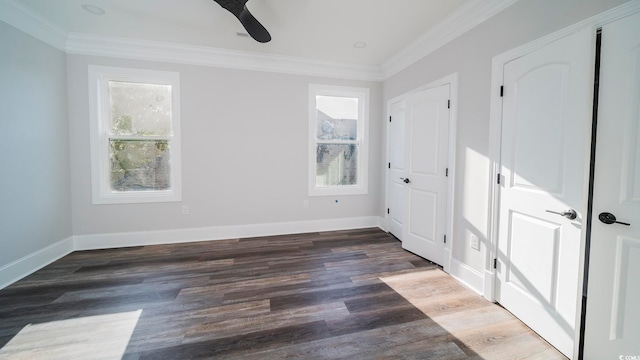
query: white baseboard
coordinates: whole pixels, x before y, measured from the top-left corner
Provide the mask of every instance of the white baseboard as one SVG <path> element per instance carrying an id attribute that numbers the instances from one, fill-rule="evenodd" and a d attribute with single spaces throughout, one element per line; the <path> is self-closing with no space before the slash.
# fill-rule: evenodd
<path id="1" fill-rule="evenodd" d="M 388 222 L 386 217 L 378 217 L 377 220 L 377 227 L 386 232 L 388 232 L 387 226 Z"/>
<path id="2" fill-rule="evenodd" d="M 450 275 L 463 284 L 472 290 L 476 292 L 481 295 L 483 295 L 484 287 L 484 282 L 483 275 L 474 269 L 467 265 L 461 262 L 454 258 L 452 258 L 451 261 Z"/>
<path id="3" fill-rule="evenodd" d="M 82 235 L 74 236 L 74 250 L 87 250 L 165 244 L 229 239 L 290 234 L 324 231 L 344 230 L 374 227 L 380 227 L 381 219 L 376 216 L 351 218 L 318 220 L 308 221 L 225 226 L 153 231 Z"/>
<path id="4" fill-rule="evenodd" d="M 124 247 L 217 240 L 313 232 L 357 229 L 373 227 L 379 227 L 383 230 L 384 219 L 376 216 L 364 217 L 293 222 L 211 227 L 157 231 L 81 235 L 70 237 L 24 257 L 0 268 L 0 290 L 63 257 L 74 251 L 81 250 L 103 249 Z"/>
<path id="5" fill-rule="evenodd" d="M 59 241 L 45 248 L 30 254 L 5 266 L 0 269 L 0 290 L 46 266 L 74 251 L 74 241 L 73 236 L 69 238 Z"/>

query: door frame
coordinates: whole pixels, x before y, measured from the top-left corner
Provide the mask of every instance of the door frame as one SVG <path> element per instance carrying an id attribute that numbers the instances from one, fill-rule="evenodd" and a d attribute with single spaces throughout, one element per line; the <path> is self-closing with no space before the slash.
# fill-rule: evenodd
<path id="1" fill-rule="evenodd" d="M 401 101 L 418 92 L 446 85 L 450 85 L 450 104 L 449 135 L 448 164 L 449 163 L 449 178 L 447 189 L 447 204 L 446 223 L 445 227 L 447 236 L 447 241 L 444 247 L 443 262 L 443 269 L 446 273 L 450 273 L 451 263 L 453 235 L 454 193 L 456 169 L 455 163 L 457 121 L 458 87 L 458 73 L 454 73 L 414 89 L 388 100 L 385 121 L 386 125 L 385 130 L 385 135 L 386 151 L 384 168 L 385 170 L 385 217 L 384 222 L 385 230 L 389 230 L 389 225 L 390 217 L 386 210 L 389 208 L 390 176 L 388 169 L 388 164 L 390 160 L 389 122 L 388 120 L 391 115 L 391 109 L 392 105 Z"/>
<path id="2" fill-rule="evenodd" d="M 497 180 L 501 165 L 502 109 L 502 99 L 500 92 L 504 77 L 503 68 L 509 62 L 539 49 L 555 41 L 590 27 L 593 37 L 591 57 L 592 68 L 595 68 L 595 42 L 597 29 L 606 24 L 640 11 L 640 0 L 633 0 L 533 41 L 493 57 L 491 79 L 489 145 L 490 178 L 488 220 L 488 236 L 489 244 L 485 259 L 484 286 L 483 296 L 490 301 L 496 302 L 496 295 L 497 273 L 493 266 L 494 260 L 497 256 L 499 208 L 500 200 Z M 583 313 L 582 300 L 585 274 L 588 270 L 585 266 L 585 256 L 589 250 L 586 243 L 587 234 L 584 227 L 581 232 L 580 243 L 579 281 L 576 308 L 581 310 L 576 312 L 574 351 L 574 358 L 580 353 L 580 342 Z M 591 147 L 587 146 L 583 151 L 585 156 L 584 193 L 584 208 L 579 211 L 585 215 L 589 205 L 592 201 L 589 191 L 591 156 Z M 588 126 L 587 135 L 587 144 L 592 144 L 592 127 Z M 593 87 L 590 94 L 593 98 Z M 589 118 L 589 125 L 593 119 Z"/>

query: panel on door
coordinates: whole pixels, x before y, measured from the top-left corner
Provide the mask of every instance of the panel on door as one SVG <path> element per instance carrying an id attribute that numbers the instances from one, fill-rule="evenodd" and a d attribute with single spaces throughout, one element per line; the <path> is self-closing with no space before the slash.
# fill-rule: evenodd
<path id="1" fill-rule="evenodd" d="M 448 161 L 449 141 L 449 111 L 448 107 L 449 93 L 449 84 L 435 88 L 428 89 L 412 95 L 406 100 L 406 146 L 408 150 L 408 159 L 406 175 L 408 181 L 405 185 L 405 220 L 403 235 L 403 248 L 438 264 L 442 264 L 444 251 L 444 237 L 446 229 L 447 194 L 447 181 L 446 170 Z"/>
<path id="2" fill-rule="evenodd" d="M 402 179 L 406 176 L 405 171 L 405 166 L 407 155 L 407 150 L 405 146 L 405 105 L 404 100 L 391 105 L 390 117 L 388 127 L 388 131 L 389 135 L 388 140 L 390 144 L 389 149 L 389 183 L 388 187 L 389 225 L 389 232 L 402 241 L 403 228 L 405 209 L 404 210 L 405 184 Z"/>
<path id="3" fill-rule="evenodd" d="M 437 233 L 437 212 L 439 203 L 438 194 L 433 192 L 425 191 L 414 189 L 409 189 L 410 194 L 409 211 L 410 217 L 408 222 L 409 226 L 409 232 L 411 235 L 432 243 L 435 242 Z"/>
<path id="4" fill-rule="evenodd" d="M 636 14 L 604 26 L 602 30 L 602 46 L 594 185 L 592 226 L 588 280 L 584 350 L 584 360 L 591 360 L 640 356 L 640 223 L 640 14 Z M 619 223 L 612 222 L 614 217 Z"/>
<path id="5" fill-rule="evenodd" d="M 584 208 L 584 179 L 587 160 L 587 132 L 589 128 L 591 61 L 591 33 L 584 31 L 556 41 L 505 65 L 501 151 L 501 179 L 498 244 L 497 301 L 567 356 L 572 357 L 574 345 L 582 219 L 581 214 Z M 569 211 L 575 211 L 577 216 L 573 219 Z"/>
<path id="6" fill-rule="evenodd" d="M 547 221 L 524 214 L 512 212 L 509 221 L 511 231 L 508 238 L 508 257 L 511 261 L 506 263 L 505 281 L 525 293 L 531 293 L 541 303 L 553 304 L 557 295 L 556 288 L 557 277 L 553 276 L 557 269 L 560 243 L 561 225 L 557 223 Z M 537 269 L 544 269 L 549 271 L 541 271 Z"/>

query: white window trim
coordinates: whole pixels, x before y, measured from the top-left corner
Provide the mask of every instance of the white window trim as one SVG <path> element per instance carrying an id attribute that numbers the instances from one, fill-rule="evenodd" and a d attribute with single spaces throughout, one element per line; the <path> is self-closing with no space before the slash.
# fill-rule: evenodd
<path id="1" fill-rule="evenodd" d="M 362 195 L 368 193 L 368 161 L 369 111 L 369 88 L 335 86 L 316 84 L 309 84 L 309 99 L 308 142 L 309 146 L 308 151 L 308 196 Z M 317 148 L 316 97 L 317 95 L 324 96 L 328 96 L 349 97 L 358 99 L 358 144 L 357 175 L 358 183 L 355 185 L 348 185 L 321 187 L 316 187 L 316 146 Z M 323 143 L 343 143 L 339 141 L 320 141 Z"/>
<path id="2" fill-rule="evenodd" d="M 181 201 L 181 161 L 180 130 L 180 81 L 178 72 L 170 72 L 139 69 L 89 65 L 89 101 L 90 123 L 91 161 L 92 189 L 92 204 L 113 204 L 171 202 Z M 173 133 L 171 141 L 170 161 L 171 167 L 171 189 L 159 191 L 138 191 L 116 192 L 110 190 L 108 136 L 105 129 L 105 122 L 109 121 L 110 108 L 105 108 L 102 104 L 109 104 L 110 100 L 107 88 L 109 80 L 119 80 L 124 81 L 168 85 L 172 85 L 172 127 Z"/>

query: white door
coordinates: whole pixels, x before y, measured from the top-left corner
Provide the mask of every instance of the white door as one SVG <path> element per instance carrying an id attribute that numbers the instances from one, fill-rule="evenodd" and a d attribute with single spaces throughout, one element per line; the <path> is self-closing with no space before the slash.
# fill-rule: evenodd
<path id="1" fill-rule="evenodd" d="M 413 94 L 406 99 L 405 142 L 408 152 L 405 175 L 400 180 L 404 180 L 404 202 L 405 212 L 402 241 L 403 248 L 438 264 L 443 264 L 444 250 L 444 239 L 446 228 L 447 200 L 447 169 L 449 145 L 449 84 L 430 89 Z"/>
<path id="2" fill-rule="evenodd" d="M 389 155 L 388 202 L 389 224 L 389 232 L 402 241 L 404 217 L 404 200 L 405 184 L 402 179 L 405 175 L 405 166 L 407 155 L 407 149 L 405 145 L 405 101 L 400 101 L 391 105 L 390 117 L 388 127 Z"/>
<path id="3" fill-rule="evenodd" d="M 592 228 L 586 314 L 584 359 L 640 359 L 640 106 L 640 13 L 603 26 L 598 120 L 597 129 Z M 619 221 L 630 225 L 615 223 L 607 224 L 598 219 L 602 213 L 611 213 Z M 607 215 L 602 215 L 606 223 Z"/>
<path id="4" fill-rule="evenodd" d="M 501 151 L 500 199 L 496 293 L 497 301 L 564 354 L 571 358 L 573 353 L 578 284 L 581 232 L 583 220 L 582 213 L 586 209 L 584 201 L 584 183 L 588 161 L 588 131 L 590 127 L 591 91 L 593 75 L 591 45 L 592 34 L 588 31 L 584 31 L 556 41 L 505 65 Z M 570 215 L 575 210 L 576 218 Z"/>

